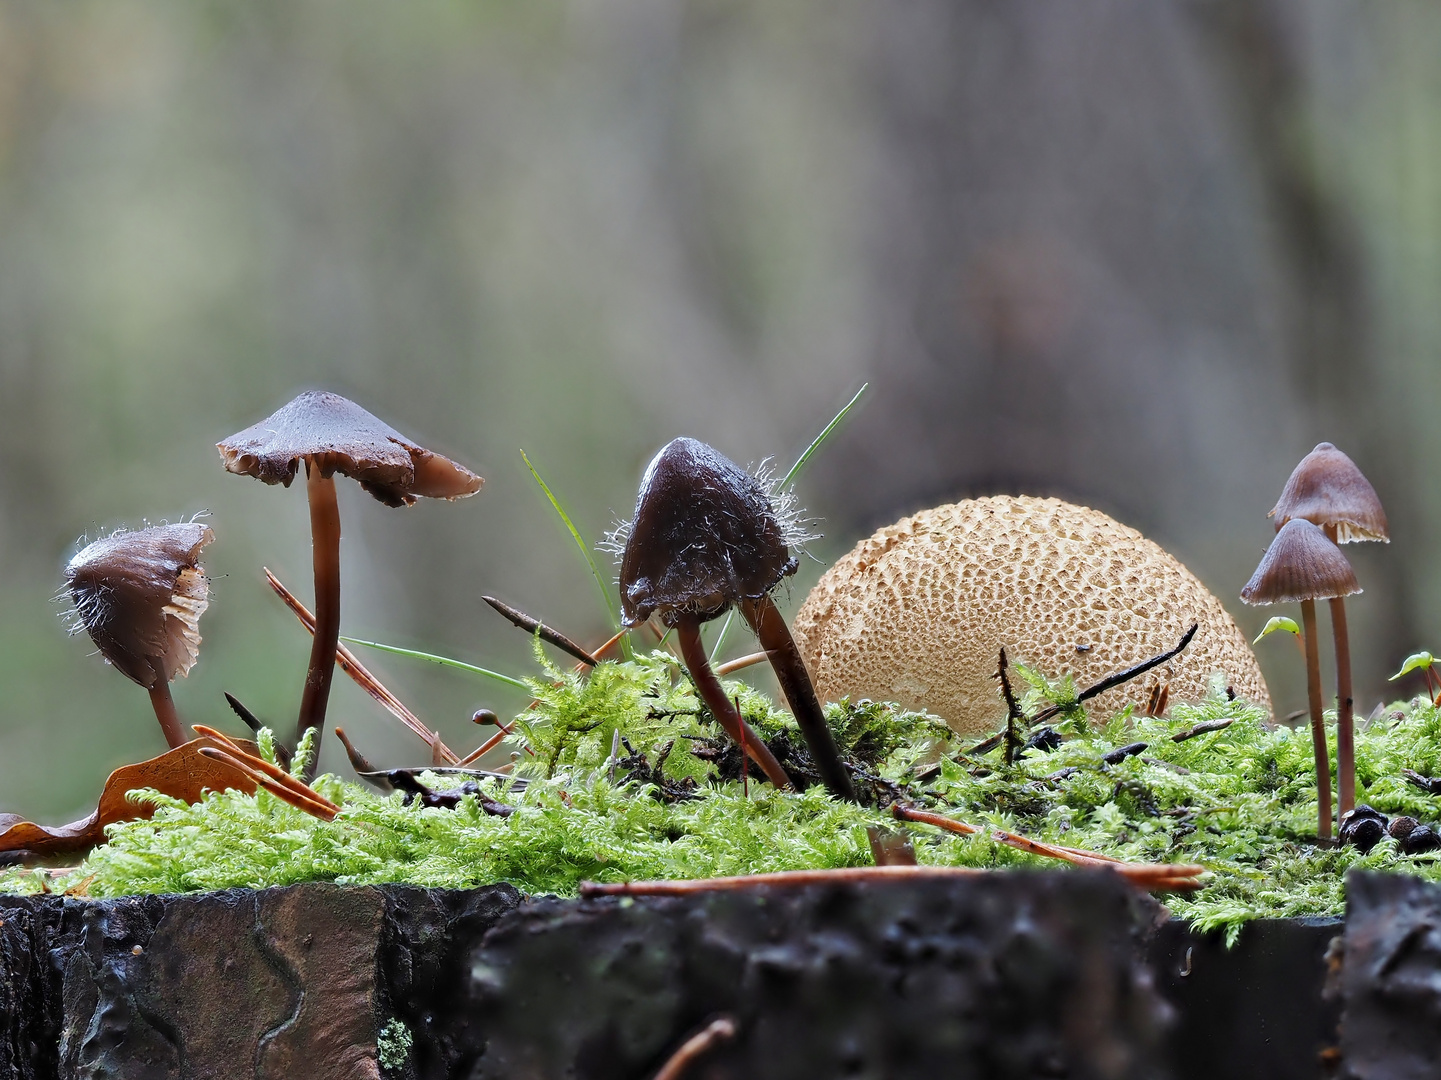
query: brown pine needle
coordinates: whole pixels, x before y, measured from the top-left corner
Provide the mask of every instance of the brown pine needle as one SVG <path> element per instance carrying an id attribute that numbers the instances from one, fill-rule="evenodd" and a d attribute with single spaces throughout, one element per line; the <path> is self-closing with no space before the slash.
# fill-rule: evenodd
<path id="1" fill-rule="evenodd" d="M 797 870 L 703 879 L 646 881 L 611 883 L 581 882 L 580 895 L 584 898 L 643 895 L 682 895 L 718 891 L 739 891 L 766 886 L 790 887 L 868 882 L 894 879 L 907 880 L 977 876 L 989 871 L 966 867 L 890 865 L 816 870 Z"/>
<path id="2" fill-rule="evenodd" d="M 344 643 L 339 643 L 336 650 L 336 664 L 359 685 L 365 692 L 395 716 L 431 747 L 437 764 L 455 764 L 459 758 L 439 738 L 438 732 L 432 731 L 371 673 Z M 304 605 L 268 568 L 263 568 L 266 578 L 271 587 L 313 636 L 315 630 L 315 620 L 313 615 Z"/>
<path id="3" fill-rule="evenodd" d="M 472 763 L 499 744 L 506 736 L 509 731 L 502 729 L 482 743 L 479 747 L 460 760 L 457 765 L 464 766 Z"/>
<path id="4" fill-rule="evenodd" d="M 762 651 L 737 658 L 714 667 L 714 671 L 717 676 L 723 676 L 766 661 L 769 653 Z"/>
<path id="5" fill-rule="evenodd" d="M 222 733 L 204 725 L 192 725 L 193 729 L 204 738 L 215 744 L 231 758 L 246 766 L 250 772 L 263 774 L 301 798 L 321 804 L 333 812 L 341 808 L 304 783 L 262 758 L 251 754 Z"/>
<path id="6" fill-rule="evenodd" d="M 716 1045 L 734 1038 L 738 1027 L 733 1019 L 724 1016 L 718 1018 L 683 1043 L 655 1076 L 655 1080 L 679 1080 L 694 1061 Z"/>
<path id="7" fill-rule="evenodd" d="M 333 821 L 339 811 L 327 802 L 316 801 L 302 795 L 293 789 L 277 781 L 272 777 L 231 754 L 211 746 L 200 747 L 197 752 L 203 756 L 226 764 L 252 779 L 258 785 L 288 804 L 326 821 Z"/>
<path id="8" fill-rule="evenodd" d="M 1099 852 L 1048 844 L 1000 829 L 992 829 L 989 834 L 997 841 L 1027 852 L 1080 865 L 1113 869 L 1135 885 L 1151 889 L 1184 891 L 1199 888 L 1198 876 L 1206 872 L 1204 867 L 1196 864 L 1156 864 L 1127 862 Z M 893 815 L 899 819 L 927 824 L 962 835 L 973 835 L 983 830 L 941 814 L 904 806 L 898 803 L 892 806 Z"/>

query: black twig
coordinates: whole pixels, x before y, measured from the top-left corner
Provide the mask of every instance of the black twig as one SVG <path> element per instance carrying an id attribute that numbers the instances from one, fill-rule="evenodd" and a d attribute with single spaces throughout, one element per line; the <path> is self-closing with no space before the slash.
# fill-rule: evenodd
<path id="1" fill-rule="evenodd" d="M 1017 721 L 1025 722 L 1024 715 L 1015 697 L 1008 675 L 1008 667 L 1005 648 L 1000 646 L 997 674 L 1007 707 L 1007 722 L 1004 736 L 1005 742 L 1005 761 L 1008 766 L 1014 764 L 1019 741 L 1016 729 Z"/>
<path id="2" fill-rule="evenodd" d="M 1228 717 L 1199 723 L 1189 728 L 1176 733 L 1171 736 L 1173 742 L 1180 743 L 1205 733 L 1221 730 L 1233 724 L 1235 718 Z"/>
<path id="3" fill-rule="evenodd" d="M 238 717 L 257 736 L 265 725 L 245 706 L 234 696 L 228 692 L 224 692 L 224 696 L 232 710 Z M 278 763 L 288 770 L 291 760 L 291 752 L 282 743 L 279 739 L 273 736 L 273 747 Z"/>
<path id="4" fill-rule="evenodd" d="M 571 639 L 536 619 L 489 595 L 481 597 L 485 602 L 514 625 L 532 634 L 538 634 L 542 639 L 563 650 L 584 664 L 594 667 L 598 662 L 594 656 Z"/>
<path id="5" fill-rule="evenodd" d="M 1078 694 L 1074 702 L 1063 705 L 1054 705 L 1044 710 L 1034 718 L 1033 723 L 1041 723 L 1069 709 L 1137 677 L 1179 655 L 1190 643 L 1200 626 L 1196 622 L 1188 629 L 1174 648 L 1122 671 L 1106 677 Z"/>

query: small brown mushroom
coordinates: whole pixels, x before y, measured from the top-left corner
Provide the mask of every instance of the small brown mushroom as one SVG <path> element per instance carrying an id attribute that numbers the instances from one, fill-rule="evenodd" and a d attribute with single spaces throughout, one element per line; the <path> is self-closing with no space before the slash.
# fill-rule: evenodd
<path id="1" fill-rule="evenodd" d="M 340 521 L 333 475 L 338 472 L 357 480 L 365 490 L 387 506 L 413 505 L 418 497 L 454 499 L 474 494 L 482 486 L 482 478 L 447 458 L 424 449 L 348 399 L 330 392 L 304 392 L 268 418 L 216 444 L 227 470 L 288 487 L 304 462 L 310 506 L 315 582 L 315 632 L 297 728 L 297 743 L 311 727 L 316 730 L 314 753 L 305 780 L 312 779 L 318 766 L 320 741 L 334 666 L 340 621 Z"/>
<path id="2" fill-rule="evenodd" d="M 855 799 L 849 778 L 791 635 L 768 594 L 797 567 L 784 528 L 760 482 L 709 446 L 692 439 L 678 437 L 661 450 L 647 468 L 622 556 L 620 587 L 625 625 L 636 626 L 655 614 L 676 631 L 683 658 L 702 699 L 725 728 L 778 786 L 789 780 L 764 744 L 747 728 L 721 688 L 702 647 L 699 626 L 737 604 L 766 650 L 824 784 L 836 796 Z"/>
<path id="3" fill-rule="evenodd" d="M 1303 518 L 1294 518 L 1281 527 L 1240 597 L 1244 603 L 1256 605 L 1299 601 L 1303 612 L 1303 636 L 1307 665 L 1308 697 L 1317 777 L 1319 834 L 1323 839 L 1332 836 L 1330 769 L 1323 718 L 1315 606 L 1315 600 L 1336 598 L 1361 592 L 1352 568 L 1337 546 L 1317 526 Z"/>
<path id="4" fill-rule="evenodd" d="M 211 528 L 192 522 L 116 532 L 86 546 L 66 565 L 65 578 L 80 623 L 108 663 L 149 691 L 152 704 L 169 746 L 174 749 L 188 741 L 168 687 L 172 678 L 186 675 L 197 659 L 200 640 L 198 621 L 208 605 L 208 580 L 198 561 L 201 550 L 215 538 Z"/>
<path id="5" fill-rule="evenodd" d="M 1329 442 L 1321 442 L 1295 467 L 1271 513 L 1278 530 L 1292 519 L 1303 518 L 1319 526 L 1335 544 L 1363 541 L 1389 542 L 1389 527 L 1385 512 L 1372 486 L 1350 458 Z M 1336 596 L 1330 602 L 1337 674 L 1338 749 L 1338 812 L 1343 815 L 1355 807 L 1355 785 L 1353 700 L 1349 640 L 1344 599 Z"/>

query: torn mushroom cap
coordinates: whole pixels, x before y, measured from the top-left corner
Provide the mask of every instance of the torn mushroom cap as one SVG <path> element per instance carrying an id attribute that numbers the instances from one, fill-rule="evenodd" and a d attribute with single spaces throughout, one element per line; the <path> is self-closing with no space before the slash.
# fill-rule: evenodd
<path id="1" fill-rule="evenodd" d="M 776 514 L 761 482 L 706 444 L 690 438 L 676 438 L 657 454 L 645 471 L 622 557 L 620 587 L 625 626 L 636 626 L 658 611 L 669 626 L 680 613 L 697 615 L 702 621 L 718 616 L 734 601 L 760 598 L 797 569 L 797 560 L 790 555 L 785 528 Z"/>
<path id="2" fill-rule="evenodd" d="M 301 394 L 269 417 L 217 444 L 228 472 L 253 476 L 267 483 L 289 485 L 307 458 L 327 477 L 338 471 L 356 480 L 377 499 L 390 506 L 412 505 L 418 496 L 454 499 L 474 494 L 482 487 L 482 478 L 450 459 L 422 448 L 352 401 L 331 392 L 312 391 Z"/>
<path id="3" fill-rule="evenodd" d="M 1292 519 L 1303 518 L 1323 528 L 1334 528 L 1337 543 L 1364 541 L 1389 542 L 1389 528 L 1385 512 L 1371 484 L 1347 455 L 1328 442 L 1321 442 L 1298 464 L 1289 477 L 1277 503 L 1270 513 L 1278 530 Z"/>
<path id="4" fill-rule="evenodd" d="M 197 561 L 201 550 L 214 539 L 212 529 L 194 522 L 152 527 L 132 532 L 120 531 L 86 546 L 68 564 L 64 575 L 80 621 L 106 660 L 129 678 L 147 688 L 186 674 L 196 661 L 201 640 L 197 624 L 208 603 L 208 579 Z"/>
<path id="5" fill-rule="evenodd" d="M 1278 531 L 1257 569 L 1242 591 L 1241 598 L 1245 603 L 1254 605 L 1336 598 L 1361 592 L 1351 565 L 1339 548 L 1315 524 L 1303 518 L 1293 518 Z"/>

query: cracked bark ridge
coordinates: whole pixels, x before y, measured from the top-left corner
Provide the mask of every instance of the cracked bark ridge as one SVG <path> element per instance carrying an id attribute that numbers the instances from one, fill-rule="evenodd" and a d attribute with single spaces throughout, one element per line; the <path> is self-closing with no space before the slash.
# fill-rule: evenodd
<path id="1" fill-rule="evenodd" d="M 1344 960 L 1339 981 L 1344 1005 L 1341 1045 L 1348 1080 L 1419 1080 L 1436 1076 L 1441 1056 L 1441 887 L 1408 876 L 1353 872 L 1347 879 L 1347 918 L 1344 939 Z"/>

